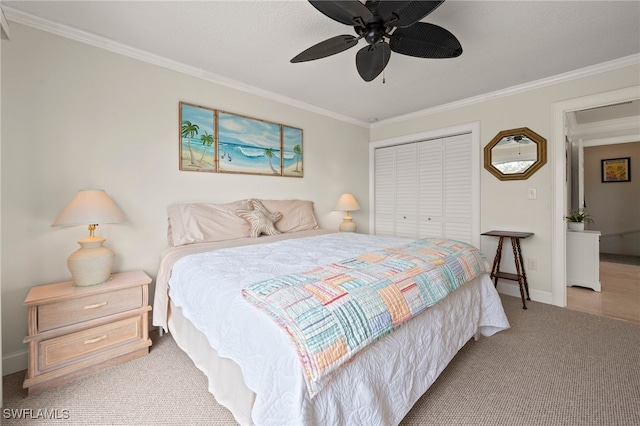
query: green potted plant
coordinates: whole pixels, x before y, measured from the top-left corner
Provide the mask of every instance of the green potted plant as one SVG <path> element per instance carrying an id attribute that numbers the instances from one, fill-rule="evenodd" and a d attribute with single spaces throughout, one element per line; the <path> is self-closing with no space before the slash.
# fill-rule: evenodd
<path id="1" fill-rule="evenodd" d="M 582 209 L 573 210 L 566 218 L 567 222 L 568 222 L 568 226 L 571 231 L 584 231 L 584 227 L 585 223 L 594 223 L 594 219 Z"/>

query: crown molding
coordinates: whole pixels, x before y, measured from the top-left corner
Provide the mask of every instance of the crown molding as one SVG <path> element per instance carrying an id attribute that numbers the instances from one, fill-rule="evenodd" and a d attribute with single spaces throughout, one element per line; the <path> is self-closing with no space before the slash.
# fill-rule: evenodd
<path id="1" fill-rule="evenodd" d="M 377 122 L 370 125 L 371 128 L 375 128 L 419 118 L 488 101 L 534 90 L 557 84 L 566 82 L 634 65 L 640 64 L 640 54 L 635 54 L 629 56 L 598 64 L 542 79 L 484 94 L 454 102 L 399 116 Z"/>
<path id="2" fill-rule="evenodd" d="M 8 20 L 56 35 L 126 56 L 135 59 L 228 87 L 237 90 L 298 108 L 362 127 L 370 128 L 368 123 L 321 108 L 272 92 L 249 85 L 209 72 L 200 68 L 190 66 L 180 62 L 117 42 L 101 36 L 51 21 L 5 6 L 4 9 Z"/>

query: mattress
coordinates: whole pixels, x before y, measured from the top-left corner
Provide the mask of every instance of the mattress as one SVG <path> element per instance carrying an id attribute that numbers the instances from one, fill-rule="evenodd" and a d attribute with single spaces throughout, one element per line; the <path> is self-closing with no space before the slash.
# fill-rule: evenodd
<path id="1" fill-rule="evenodd" d="M 241 424 L 248 422 L 246 411 L 250 406 L 250 421 L 257 424 L 293 425 L 302 424 L 397 424 L 432 383 L 464 344 L 477 333 L 488 336 L 509 326 L 498 296 L 489 277 L 485 275 L 466 284 L 448 297 L 363 351 L 341 370 L 329 385 L 313 398 L 309 396 L 294 346 L 289 341 L 286 334 L 262 313 L 244 300 L 239 291 L 248 284 L 275 276 L 303 271 L 315 266 L 342 260 L 364 252 L 405 244 L 409 240 L 356 234 L 336 233 L 191 254 L 175 261 L 169 282 L 169 296 L 188 324 L 201 335 L 218 358 L 231 360 L 242 376 L 242 381 L 233 379 L 241 393 L 239 408 L 232 398 L 220 397 L 219 402 L 228 406 Z M 180 327 L 171 327 L 177 342 L 189 353 L 182 338 Z M 202 348 L 190 354 L 196 365 L 205 370 L 202 365 Z M 209 375 L 211 389 L 216 396 L 215 385 L 218 374 Z"/>

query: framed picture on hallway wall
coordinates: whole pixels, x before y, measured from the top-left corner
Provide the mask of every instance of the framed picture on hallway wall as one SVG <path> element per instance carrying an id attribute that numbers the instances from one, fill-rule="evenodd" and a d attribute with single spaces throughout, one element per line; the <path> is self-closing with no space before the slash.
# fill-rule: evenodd
<path id="1" fill-rule="evenodd" d="M 627 182 L 631 181 L 630 170 L 630 157 L 622 157 L 624 158 L 606 159 L 601 160 L 601 179 L 603 183 L 620 182 Z"/>

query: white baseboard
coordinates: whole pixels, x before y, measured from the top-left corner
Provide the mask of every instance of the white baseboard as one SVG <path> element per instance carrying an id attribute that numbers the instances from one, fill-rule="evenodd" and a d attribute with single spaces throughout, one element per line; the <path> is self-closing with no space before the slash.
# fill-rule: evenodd
<path id="1" fill-rule="evenodd" d="M 497 289 L 499 293 L 519 298 L 521 297 L 519 287 L 517 284 L 505 283 L 504 280 L 499 280 L 498 283 Z M 549 304 L 553 304 L 552 292 L 550 292 L 533 289 L 529 288 L 529 293 L 531 300 L 542 303 Z"/>
<path id="2" fill-rule="evenodd" d="M 19 372 L 27 369 L 28 363 L 28 351 L 21 351 L 10 354 L 3 357 L 2 362 L 2 374 L 7 375 Z"/>

